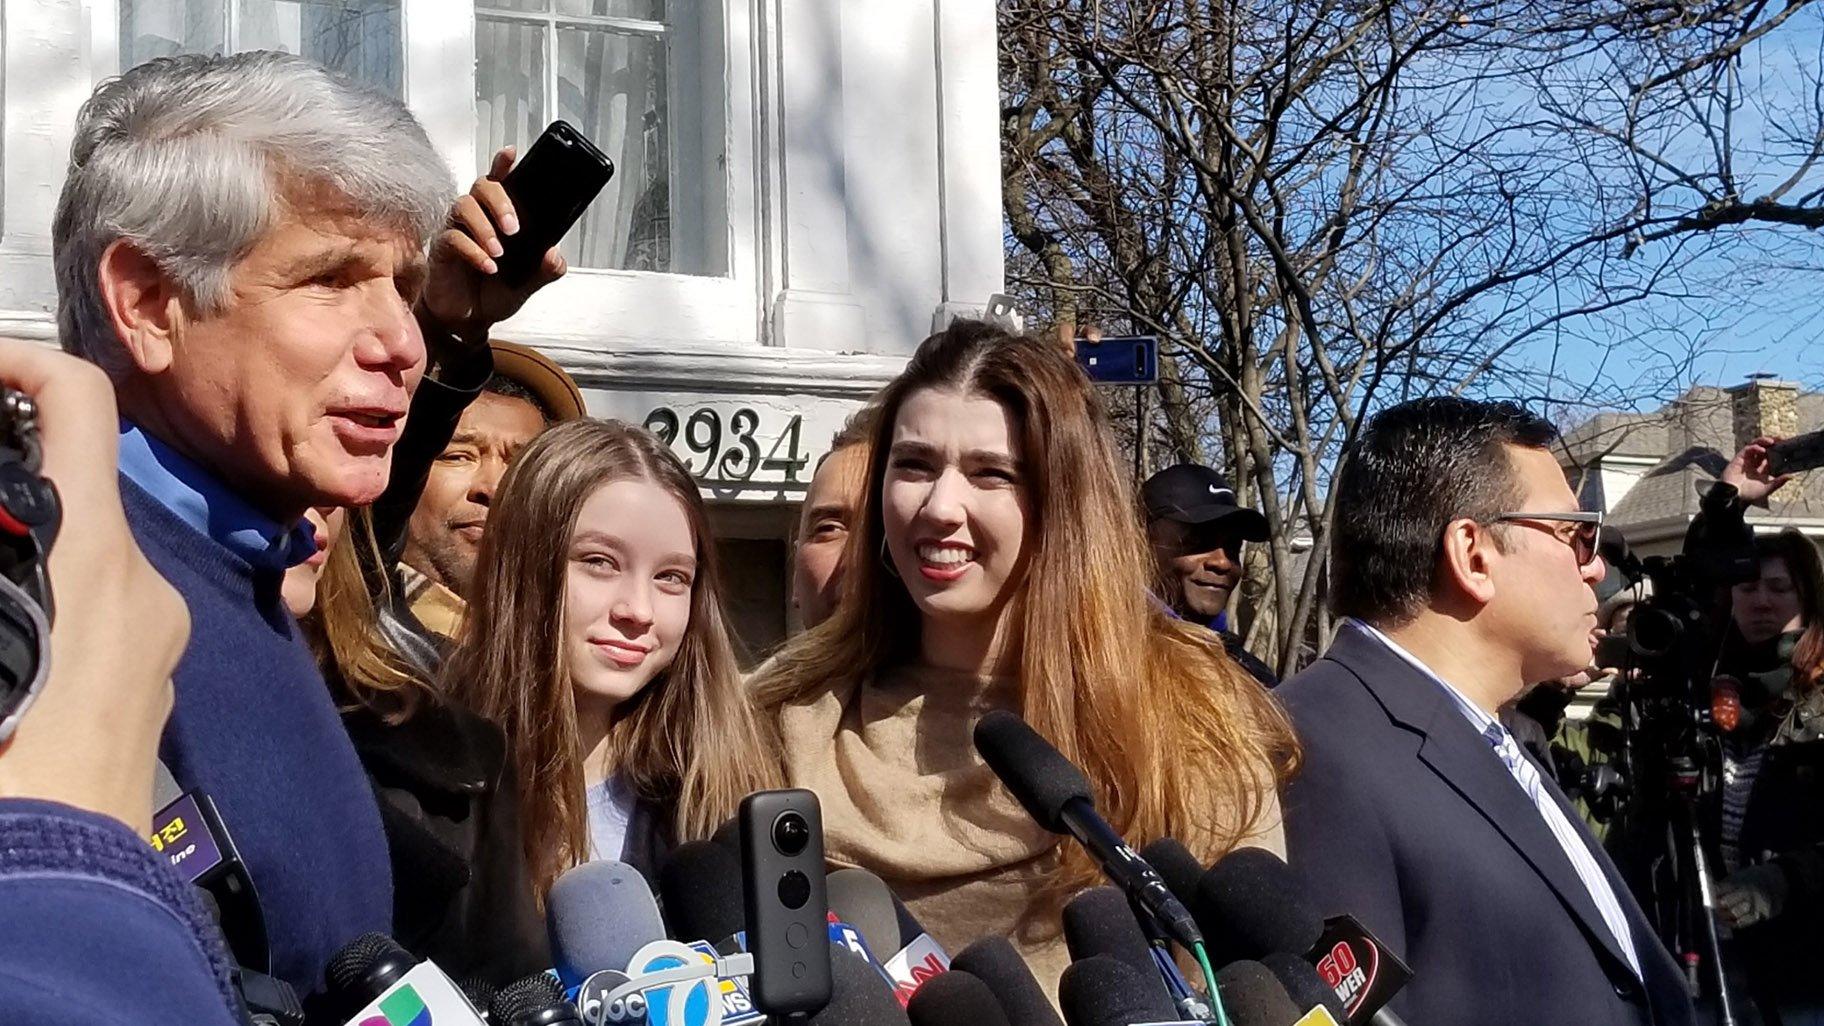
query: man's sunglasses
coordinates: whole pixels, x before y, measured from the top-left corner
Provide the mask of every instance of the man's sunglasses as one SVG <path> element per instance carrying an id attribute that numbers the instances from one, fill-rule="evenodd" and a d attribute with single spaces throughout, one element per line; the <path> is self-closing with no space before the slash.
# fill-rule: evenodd
<path id="1" fill-rule="evenodd" d="M 1546 531 L 1572 547 L 1579 567 L 1587 567 L 1596 560 L 1604 513 L 1600 512 L 1573 511 L 1569 512 L 1500 512 L 1490 519 L 1489 523 L 1513 523 Z M 1568 535 L 1553 524 L 1570 523 L 1576 525 Z"/>

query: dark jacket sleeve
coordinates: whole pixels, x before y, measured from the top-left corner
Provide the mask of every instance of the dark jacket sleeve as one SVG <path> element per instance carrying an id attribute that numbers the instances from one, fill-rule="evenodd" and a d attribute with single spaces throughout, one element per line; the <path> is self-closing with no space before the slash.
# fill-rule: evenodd
<path id="1" fill-rule="evenodd" d="M 1322 914 L 1350 913 L 1397 954 L 1407 955 L 1404 909 L 1395 853 L 1378 803 L 1372 773 L 1350 763 L 1351 746 L 1345 733 L 1325 716 L 1319 681 L 1301 678 L 1291 695 L 1284 686 L 1275 693 L 1284 698 L 1303 746 L 1301 766 L 1286 792 L 1284 804 L 1288 864 L 1308 888 L 1308 893 Z"/>
<path id="2" fill-rule="evenodd" d="M 0 1022 L 106 1026 L 131 1021 L 230 1026 L 243 1022 L 220 937 L 193 892 L 143 840 L 111 818 L 48 802 L 0 799 Z"/>
<path id="3" fill-rule="evenodd" d="M 404 430 L 393 451 L 390 476 L 386 490 L 371 506 L 375 538 L 386 566 L 396 565 L 404 549 L 408 521 L 426 485 L 430 468 L 452 438 L 464 410 L 478 398 L 493 373 L 493 353 L 485 346 L 470 348 L 442 342 L 440 352 L 444 354 L 434 376 L 427 374 L 412 398 Z"/>

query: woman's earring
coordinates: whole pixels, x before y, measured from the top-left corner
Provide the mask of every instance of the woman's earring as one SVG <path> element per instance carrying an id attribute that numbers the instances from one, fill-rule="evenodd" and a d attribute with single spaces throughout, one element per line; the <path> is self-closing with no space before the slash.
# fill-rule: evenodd
<path id="1" fill-rule="evenodd" d="M 883 566 L 888 574 L 897 579 L 901 577 L 895 566 L 887 549 L 885 536 L 883 534 L 880 550 L 880 559 Z"/>

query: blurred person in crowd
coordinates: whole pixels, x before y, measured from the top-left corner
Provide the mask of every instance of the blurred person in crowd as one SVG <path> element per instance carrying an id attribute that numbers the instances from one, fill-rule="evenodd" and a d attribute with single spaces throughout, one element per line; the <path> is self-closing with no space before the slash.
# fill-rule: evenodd
<path id="1" fill-rule="evenodd" d="M 1787 1025 L 1824 1023 L 1824 988 L 1811 968 L 1808 952 L 1824 941 L 1824 899 L 1814 850 L 1824 839 L 1824 618 L 1824 565 L 1816 546 L 1795 528 L 1755 537 L 1751 540 L 1759 574 L 1730 588 L 1729 620 L 1712 688 L 1713 717 L 1722 735 L 1722 787 L 1712 823 L 1718 858 L 1717 903 L 1724 922 L 1735 929 L 1725 959 L 1746 978 L 1755 1002 L 1766 1020 Z M 1726 509 L 1710 505 L 1705 512 L 1720 521 L 1739 514 L 1745 505 L 1763 503 L 1788 480 L 1767 473 L 1766 448 L 1777 439 L 1763 438 L 1743 448 L 1720 475 L 1718 488 L 1734 488 L 1735 498 Z"/>
<path id="2" fill-rule="evenodd" d="M 500 481 L 516 452 L 550 424 L 578 419 L 586 415 L 584 400 L 575 381 L 550 358 L 528 346 L 493 339 L 489 344 L 494 374 L 477 398 L 463 410 L 454 431 L 429 467 L 407 525 L 396 564 L 403 603 L 422 635 L 441 647 L 455 637 L 461 623 L 469 579 Z"/>
<path id="3" fill-rule="evenodd" d="M 1337 530 L 1332 540 L 1332 605 L 1344 622 L 1324 658 L 1277 689 L 1304 745 L 1305 764 L 1285 797 L 1290 862 L 1325 911 L 1351 913 L 1410 965 L 1415 976 L 1391 1001 L 1393 1012 L 1411 1022 L 1512 1021 L 1518 1008 L 1536 1022 L 1686 1024 L 1695 1014 L 1681 973 L 1607 857 L 1554 785 L 1497 719 L 1497 711 L 1534 682 L 1564 677 L 1591 664 L 1598 603 L 1593 588 L 1607 569 L 1596 549 L 1601 515 L 1581 511 L 1550 449 L 1553 426 L 1518 406 L 1449 397 L 1407 401 L 1377 413 L 1347 455 L 1336 479 Z M 1490 952 L 1498 953 L 1500 971 L 1489 971 Z"/>
<path id="4" fill-rule="evenodd" d="M 789 642 L 752 681 L 791 785 L 812 789 L 820 798 L 828 857 L 881 875 L 940 943 L 953 951 L 986 934 L 1010 935 L 1052 994 L 1069 956 L 1058 927 L 1060 907 L 1075 891 L 1101 883 L 1101 873 L 1084 852 L 1033 823 L 972 746 L 972 727 L 991 708 L 1016 710 L 1086 769 L 1106 817 L 1136 846 L 1170 834 L 1207 862 L 1242 844 L 1281 848 L 1276 785 L 1292 760 L 1293 740 L 1272 700 L 1203 629 L 1174 619 L 1150 599 L 1151 561 L 1132 519 L 1133 501 L 1110 445 L 1105 415 L 1086 377 L 1058 345 L 981 322 L 959 321 L 926 340 L 880 398 L 863 501 L 847 551 L 842 600 L 831 620 Z"/>
<path id="5" fill-rule="evenodd" d="M 1242 546 L 1246 541 L 1262 542 L 1270 538 L 1267 519 L 1255 509 L 1238 505 L 1233 488 L 1213 469 L 1195 464 L 1179 464 L 1157 472 L 1142 485 L 1141 496 L 1147 520 L 1147 533 L 1157 565 L 1160 594 L 1177 617 L 1206 626 L 1220 637 L 1228 654 L 1269 689 L 1277 685 L 1278 677 L 1266 664 L 1246 651 L 1240 637 L 1229 629 L 1228 602 L 1243 576 Z"/>
<path id="6" fill-rule="evenodd" d="M 408 950 L 459 977 L 479 977 L 499 986 L 550 965 L 548 941 L 532 892 L 519 836 L 518 787 L 500 727 L 440 695 L 431 684 L 443 655 L 397 597 L 401 588 L 392 574 L 419 491 L 437 479 L 432 463 L 469 450 L 475 439 L 463 433 L 468 403 L 503 395 L 544 415 L 547 403 L 521 381 L 544 385 L 581 414 L 580 396 L 553 363 L 525 347 L 486 339 L 486 325 L 507 315 L 564 270 L 561 254 L 550 250 L 540 273 L 520 287 L 495 283 L 491 258 L 515 213 L 499 182 L 512 167 L 514 152 L 506 147 L 459 201 L 433 250 L 433 266 L 445 272 L 419 305 L 433 369 L 422 379 L 393 459 L 387 491 L 371 508 L 312 510 L 306 515 L 317 528 L 317 553 L 285 575 L 286 605 L 299 618 L 378 799 L 394 876 L 393 935 Z"/>
<path id="7" fill-rule="evenodd" d="M 318 984 L 323 964 L 349 937 L 390 927 L 391 881 L 378 811 L 332 702 L 280 594 L 283 573 L 315 550 L 303 514 L 312 507 L 363 505 L 378 497 L 387 482 L 390 451 L 424 366 L 425 344 L 411 311 L 426 281 L 425 244 L 443 222 L 451 190 L 448 172 L 405 107 L 289 55 L 261 52 L 225 57 L 185 56 L 153 60 L 99 86 L 79 114 L 68 172 L 52 230 L 64 348 L 101 365 L 114 381 L 121 414 L 121 487 L 130 522 L 153 565 L 183 593 L 196 627 L 175 675 L 176 703 L 160 753 L 181 785 L 213 796 L 258 888 L 270 936 L 274 974 L 305 993 Z"/>
<path id="8" fill-rule="evenodd" d="M 832 441 L 829 451 L 820 459 L 800 510 L 793 556 L 792 603 L 807 630 L 826 621 L 834 611 L 841 593 L 844 553 L 865 490 L 869 453 L 868 443 L 874 426 L 875 408 L 871 404 L 851 415 Z"/>
<path id="9" fill-rule="evenodd" d="M 674 844 L 709 837 L 749 792 L 769 786 L 774 774 L 737 666 L 722 603 L 721 579 L 705 504 L 685 465 L 650 432 L 616 421 L 581 420 L 553 427 L 526 446 L 503 479 L 478 556 L 461 640 L 444 668 L 447 693 L 503 726 L 519 777 L 522 844 L 540 900 L 564 869 L 594 859 L 618 859 L 650 874 Z"/>
<path id="10" fill-rule="evenodd" d="M 165 1021 L 208 1026 L 232 1026 L 243 1021 L 218 928 L 192 888 L 144 840 L 150 830 L 157 744 L 174 700 L 170 677 L 186 644 L 189 622 L 183 601 L 140 551 L 124 517 L 116 465 L 118 422 L 111 383 L 86 362 L 28 342 L 0 340 L 0 382 L 36 400 L 43 449 L 41 473 L 56 488 L 62 508 L 62 528 L 47 560 L 56 613 L 50 634 L 50 676 L 10 740 L 0 744 L 0 1011 L 0 1022 L 97 1026 L 119 1023 L 125 1008 Z"/>

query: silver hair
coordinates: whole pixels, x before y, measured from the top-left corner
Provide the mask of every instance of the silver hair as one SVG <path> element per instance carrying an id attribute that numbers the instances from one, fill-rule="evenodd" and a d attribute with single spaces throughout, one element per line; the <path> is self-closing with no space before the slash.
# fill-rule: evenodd
<path id="1" fill-rule="evenodd" d="M 128 240 L 162 269 L 199 317 L 217 313 L 227 306 L 231 270 L 274 224 L 286 186 L 328 186 L 364 218 L 397 226 L 425 245 L 443 223 L 454 195 L 452 177 L 417 121 L 399 101 L 336 75 L 301 57 L 260 50 L 223 57 L 188 55 L 154 59 L 100 85 L 79 111 L 68 169 L 52 229 L 60 334 L 64 348 L 118 374 L 126 365 L 99 287 L 98 268 L 103 251 L 118 238 Z"/>

